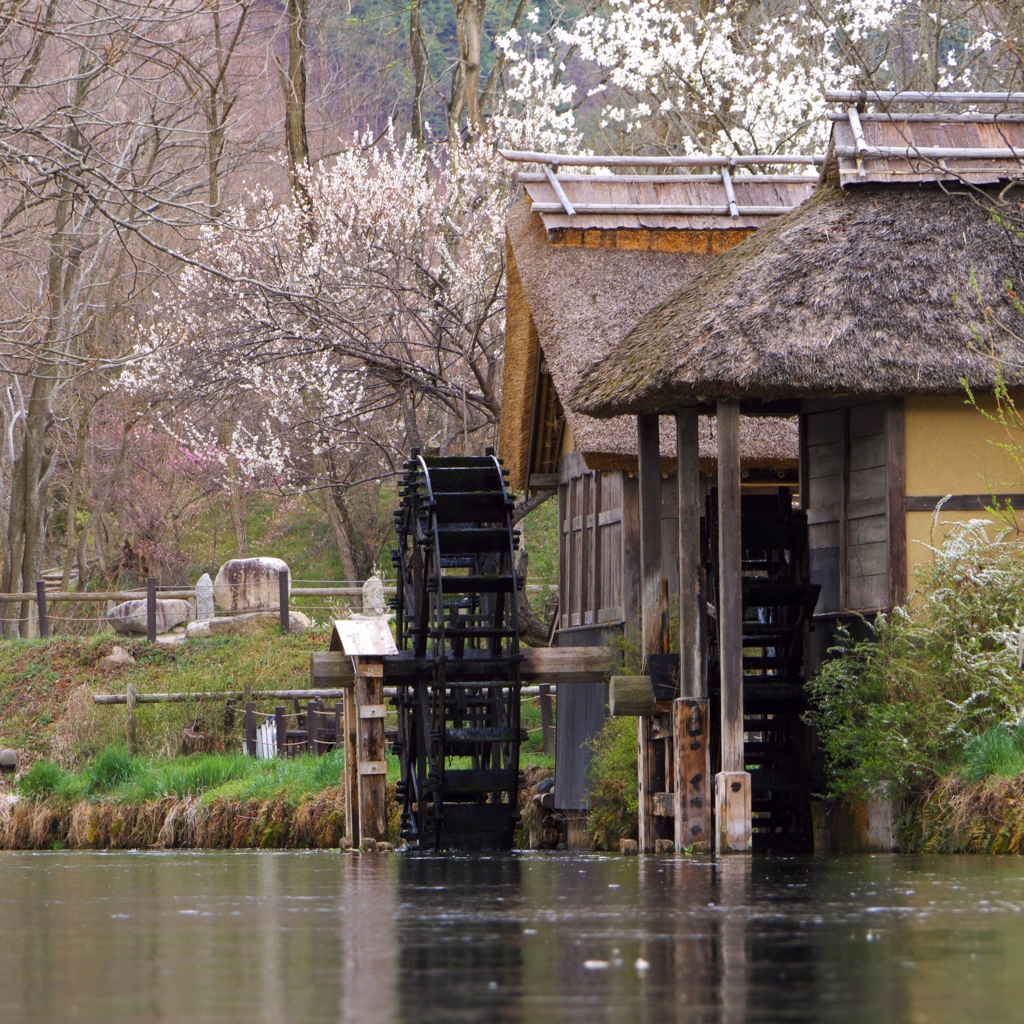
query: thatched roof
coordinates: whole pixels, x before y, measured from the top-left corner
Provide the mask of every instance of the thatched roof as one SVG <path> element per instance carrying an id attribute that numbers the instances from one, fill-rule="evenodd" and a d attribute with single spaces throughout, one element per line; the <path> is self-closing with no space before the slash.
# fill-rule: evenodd
<path id="1" fill-rule="evenodd" d="M 729 397 L 764 401 L 852 395 L 961 394 L 964 379 L 981 391 L 993 386 L 999 359 L 1006 360 L 1005 375 L 1012 386 L 1024 386 L 1024 339 L 1024 314 L 1013 292 L 1024 280 L 1024 239 L 999 224 L 976 194 L 935 184 L 864 184 L 843 192 L 834 159 L 813 197 L 795 211 L 771 223 L 717 259 L 698 276 L 648 313 L 615 350 L 587 369 L 566 403 L 579 414 L 604 417 L 641 412 L 668 412 L 682 404 Z M 992 332 L 983 323 L 987 306 L 994 324 Z"/>
<path id="2" fill-rule="evenodd" d="M 518 467 L 529 443 L 527 418 L 519 407 L 534 379 L 524 379 L 536 365 L 513 347 L 531 344 L 531 332 L 510 329 L 524 315 L 512 297 L 522 291 L 535 332 L 533 344 L 539 344 L 558 395 L 564 400 L 578 380 L 580 372 L 595 358 L 610 352 L 646 313 L 701 271 L 714 258 L 710 232 L 691 232 L 692 240 L 681 239 L 677 251 L 667 251 L 551 244 L 538 214 L 532 213 L 528 199 L 509 208 L 506 221 L 510 245 L 509 332 L 506 351 L 506 395 L 503 401 L 501 450 L 508 466 Z M 600 421 L 565 407 L 565 416 L 576 446 L 592 469 L 628 466 L 636 458 L 636 423 L 630 416 Z M 789 419 L 743 424 L 741 439 L 745 464 L 769 467 L 794 465 L 798 456 L 796 425 Z M 713 421 L 701 420 L 701 457 L 712 460 L 716 454 Z M 675 456 L 674 436 L 666 423 L 661 452 L 669 459 Z M 509 379 L 514 367 L 521 367 L 522 382 Z M 686 251 L 687 244 L 699 251 Z M 515 412 L 509 409 L 518 400 Z"/>

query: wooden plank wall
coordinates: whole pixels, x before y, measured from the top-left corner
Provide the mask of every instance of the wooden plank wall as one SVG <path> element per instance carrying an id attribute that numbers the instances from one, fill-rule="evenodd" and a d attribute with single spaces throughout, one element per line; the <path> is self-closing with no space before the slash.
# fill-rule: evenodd
<path id="1" fill-rule="evenodd" d="M 807 413 L 804 417 L 804 472 L 806 483 L 804 505 L 808 513 L 810 570 L 810 580 L 823 586 L 815 613 L 834 614 L 852 611 L 873 612 L 889 606 L 889 487 L 887 469 L 888 452 L 886 402 L 873 402 Z"/>
<path id="2" fill-rule="evenodd" d="M 561 531 L 559 550 L 559 630 L 574 629 L 605 623 L 621 623 L 627 615 L 623 600 L 623 540 L 624 496 L 622 472 L 604 473 L 588 471 L 576 453 L 564 458 L 559 489 L 559 516 Z"/>

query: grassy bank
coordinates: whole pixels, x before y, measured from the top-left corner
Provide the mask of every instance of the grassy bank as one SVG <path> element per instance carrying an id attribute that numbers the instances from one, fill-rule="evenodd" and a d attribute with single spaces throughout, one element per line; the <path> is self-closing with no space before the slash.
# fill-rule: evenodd
<path id="1" fill-rule="evenodd" d="M 126 751 L 126 707 L 94 704 L 95 692 L 123 693 L 132 682 L 140 693 L 300 688 L 308 685 L 310 653 L 327 649 L 327 632 L 286 635 L 274 630 L 240 637 L 192 639 L 177 647 L 163 647 L 111 635 L 0 643 L 0 745 L 19 751 L 19 775 L 0 778 L 0 847 L 30 849 L 171 846 L 224 848 L 337 846 L 344 832 L 344 800 L 340 782 L 344 754 L 263 761 L 241 755 L 243 715 L 226 716 L 224 704 L 200 701 L 139 705 L 136 710 L 138 748 L 134 757 Z M 522 751 L 523 768 L 551 768 L 554 759 L 543 755 L 538 701 L 525 699 L 522 720 L 530 735 Z M 117 645 L 132 654 L 136 663 L 105 673 L 97 663 Z M 185 730 L 203 737 L 209 752 L 184 756 Z M 389 754 L 389 785 L 398 779 L 398 761 Z M 259 711 L 270 713 L 277 701 L 257 701 Z M 395 716 L 389 707 L 388 727 L 394 727 Z"/>

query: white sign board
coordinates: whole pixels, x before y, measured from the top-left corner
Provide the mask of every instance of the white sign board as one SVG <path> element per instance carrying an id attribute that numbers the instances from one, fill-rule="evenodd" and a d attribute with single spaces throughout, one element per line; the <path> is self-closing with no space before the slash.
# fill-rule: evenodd
<path id="1" fill-rule="evenodd" d="M 341 650 L 348 657 L 380 657 L 397 654 L 397 648 L 388 621 L 384 619 L 364 619 L 360 620 L 335 620 L 330 647 L 332 651 Z"/>

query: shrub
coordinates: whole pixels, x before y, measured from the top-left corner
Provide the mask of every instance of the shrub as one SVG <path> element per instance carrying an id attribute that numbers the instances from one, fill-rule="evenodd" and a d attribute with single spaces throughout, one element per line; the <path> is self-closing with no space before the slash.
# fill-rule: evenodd
<path id="1" fill-rule="evenodd" d="M 886 781 L 897 795 L 920 794 L 962 763 L 971 740 L 992 727 L 1021 720 L 1024 709 L 1024 679 L 1018 665 L 1018 632 L 1024 595 L 1024 546 L 1019 539 L 989 538 L 989 522 L 954 523 L 932 561 L 919 570 L 918 584 L 908 605 L 876 618 L 873 638 L 855 644 L 848 634 L 841 634 L 832 658 L 809 685 L 811 697 L 810 719 L 817 725 L 826 751 L 832 794 L 864 796 Z M 976 750 L 992 749 L 1003 741 L 996 737 Z"/>
<path id="2" fill-rule="evenodd" d="M 601 732 L 591 742 L 593 753 L 589 773 L 591 811 L 588 821 L 588 833 L 595 849 L 614 850 L 622 838 L 637 838 L 639 809 L 637 723 L 636 718 L 608 718 Z"/>

